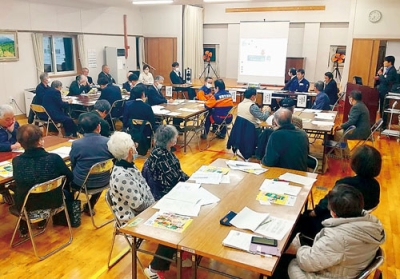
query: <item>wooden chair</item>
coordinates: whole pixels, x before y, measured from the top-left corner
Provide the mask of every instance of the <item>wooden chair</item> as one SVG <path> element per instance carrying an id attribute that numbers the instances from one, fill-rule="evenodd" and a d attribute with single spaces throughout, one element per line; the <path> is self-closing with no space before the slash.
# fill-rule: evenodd
<path id="1" fill-rule="evenodd" d="M 365 270 L 363 270 L 357 278 L 358 279 L 367 279 L 369 276 L 370 275 L 374 273 L 373 279 L 381 279 L 383 278 L 381 270 L 378 268 L 383 264 L 384 260 L 384 253 L 381 247 L 379 247 L 374 260 L 369 264 Z"/>
<path id="2" fill-rule="evenodd" d="M 89 195 L 97 194 L 109 188 L 109 183 L 105 186 L 98 188 L 87 188 L 87 182 L 90 176 L 95 175 L 106 174 L 107 172 L 110 176 L 113 167 L 113 163 L 112 159 L 109 159 L 95 164 L 91 167 L 80 189 L 76 198 L 77 199 L 78 199 L 81 192 L 84 192 L 86 197 L 87 203 L 93 226 L 98 229 L 112 222 L 114 220 L 108 220 L 103 223 L 99 225 L 96 225 L 94 218 L 94 212 L 90 203 Z"/>
<path id="3" fill-rule="evenodd" d="M 55 126 L 58 131 L 59 135 L 62 135 L 62 125 L 63 124 L 54 122 L 44 107 L 40 105 L 35 104 L 31 104 L 30 106 L 34 114 L 34 117 L 33 124 L 39 126 L 43 127 L 46 126 L 46 132 L 45 136 L 47 136 L 48 135 L 49 125 L 52 124 Z M 40 114 L 45 115 L 47 116 L 47 120 L 46 120 L 39 118 Z"/>
<path id="4" fill-rule="evenodd" d="M 41 260 L 45 259 L 50 256 L 61 250 L 67 246 L 71 243 L 73 239 L 72 234 L 72 230 L 67 208 L 64 195 L 63 190 L 65 184 L 66 178 L 65 176 L 61 176 L 43 183 L 37 184 L 32 187 L 28 192 L 24 200 L 24 202 L 20 211 L 14 206 L 10 206 L 10 213 L 17 216 L 18 218 L 12 237 L 10 244 L 11 247 L 14 247 L 30 239 L 32 243 L 33 249 L 36 256 Z M 37 235 L 44 233 L 47 225 L 50 219 L 53 215 L 62 211 L 64 210 L 70 234 L 69 241 L 55 249 L 42 256 L 38 254 L 36 246 L 34 239 Z M 36 195 L 46 193 L 52 191 L 56 191 L 58 188 L 60 191 L 60 195 L 57 197 L 60 199 L 61 203 L 60 207 L 54 208 L 47 208 L 50 210 L 50 214 L 45 218 L 42 216 L 38 216 L 34 218 L 30 215 L 31 212 L 27 208 L 27 203 L 30 197 Z M 29 235 L 29 238 L 24 239 L 14 243 L 14 240 L 20 224 L 21 220 L 25 220 L 27 223 Z M 37 233 L 34 234 L 31 225 L 33 223 L 37 223 L 46 219 L 46 223 L 43 229 Z"/>

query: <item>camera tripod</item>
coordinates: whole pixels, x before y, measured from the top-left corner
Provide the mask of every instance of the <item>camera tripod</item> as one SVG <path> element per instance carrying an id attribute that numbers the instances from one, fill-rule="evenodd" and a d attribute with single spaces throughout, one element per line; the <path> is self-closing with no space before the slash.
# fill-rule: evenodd
<path id="1" fill-rule="evenodd" d="M 340 81 L 341 79 L 341 74 L 338 68 L 338 62 L 334 62 L 334 68 L 332 72 L 332 73 L 335 77 L 337 79 Z"/>
<path id="2" fill-rule="evenodd" d="M 209 77 L 210 75 L 211 69 L 218 80 L 219 78 L 219 77 L 215 70 L 212 66 L 210 62 L 208 62 L 200 76 L 199 79 L 201 79 L 204 74 L 205 76 L 205 74 L 207 70 L 207 75 L 204 77 Z"/>

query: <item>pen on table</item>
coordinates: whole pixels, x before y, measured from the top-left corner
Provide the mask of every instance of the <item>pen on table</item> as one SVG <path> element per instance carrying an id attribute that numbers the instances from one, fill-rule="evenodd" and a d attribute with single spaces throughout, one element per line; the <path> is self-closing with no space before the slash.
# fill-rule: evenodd
<path id="1" fill-rule="evenodd" d="M 273 220 L 269 219 L 267 220 L 262 222 L 259 226 L 260 227 L 266 224 L 267 224 Z"/>
<path id="2" fill-rule="evenodd" d="M 288 182 L 290 181 L 279 179 L 280 178 L 277 178 L 273 179 L 273 181 L 284 182 Z"/>

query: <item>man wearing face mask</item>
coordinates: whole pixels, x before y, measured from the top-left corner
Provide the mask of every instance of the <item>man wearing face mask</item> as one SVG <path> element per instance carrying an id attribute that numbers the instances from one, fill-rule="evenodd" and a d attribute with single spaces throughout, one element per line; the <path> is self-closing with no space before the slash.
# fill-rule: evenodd
<path id="1" fill-rule="evenodd" d="M 180 84 L 185 84 L 185 82 L 179 69 L 179 64 L 178 62 L 174 62 L 172 65 L 172 70 L 170 74 L 170 77 L 171 83 L 175 85 Z M 181 91 L 187 91 L 189 99 L 192 100 L 196 97 L 195 91 L 191 88 L 184 87 L 180 88 L 179 87 L 177 88 Z"/>
<path id="2" fill-rule="evenodd" d="M 161 91 L 164 81 L 164 78 L 161 76 L 156 76 L 153 86 L 151 86 L 148 88 L 147 95 L 147 101 L 150 106 L 163 104 L 164 103 L 168 103 L 168 101 L 163 95 Z"/>
<path id="3" fill-rule="evenodd" d="M 204 84 L 199 90 L 197 94 L 197 99 L 202 101 L 206 101 L 211 98 L 212 94 L 212 89 L 211 91 L 213 80 L 211 77 L 206 77 L 204 80 Z"/>
<path id="4" fill-rule="evenodd" d="M 248 88 L 244 93 L 244 98 L 245 98 L 238 106 L 238 110 L 237 115 L 241 117 L 246 119 L 254 124 L 256 128 L 259 128 L 259 123 L 262 121 L 266 121 L 269 116 L 270 116 L 271 112 L 271 108 L 268 106 L 264 106 L 261 110 L 255 102 L 256 100 L 256 93 L 257 93 L 255 88 Z"/>

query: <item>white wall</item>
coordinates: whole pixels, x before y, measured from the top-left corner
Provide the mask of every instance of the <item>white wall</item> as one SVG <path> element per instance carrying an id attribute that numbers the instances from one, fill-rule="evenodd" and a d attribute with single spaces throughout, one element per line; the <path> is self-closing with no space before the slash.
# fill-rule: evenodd
<path id="1" fill-rule="evenodd" d="M 310 81 L 315 81 L 321 79 L 328 68 L 329 50 L 330 45 L 346 45 L 347 41 L 347 31 L 350 13 L 349 11 L 350 5 L 348 0 L 329 0 L 325 1 L 280 1 L 264 3 L 263 2 L 219 4 L 204 4 L 204 44 L 220 44 L 223 50 L 227 44 L 226 53 L 220 55 L 219 67 L 221 77 L 236 78 L 238 69 L 237 63 L 239 48 L 239 27 L 240 21 L 260 21 L 264 20 L 271 21 L 277 20 L 282 21 L 290 21 L 288 44 L 287 57 L 306 57 L 306 63 L 305 67 L 306 73 L 306 78 Z M 225 8 L 250 7 L 275 6 L 295 6 L 297 5 L 325 5 L 325 10 L 319 11 L 274 12 L 225 13 Z"/>
<path id="2" fill-rule="evenodd" d="M 31 36 L 31 32 L 52 32 L 93 33 L 85 36 L 85 48 L 97 48 L 97 69 L 91 69 L 91 75 L 96 82 L 100 66 L 104 63 L 103 46 L 114 46 L 124 48 L 123 37 L 123 15 L 127 13 L 128 35 L 142 35 L 142 21 L 139 9 L 133 7 L 129 10 L 115 7 L 89 8 L 79 8 L 41 4 L 23 1 L 7 1 L 0 10 L 0 23 L 1 29 L 18 30 L 19 62 L 0 62 L 0 93 L 1 103 L 8 103 L 10 97 L 15 99 L 19 108 L 24 112 L 25 108 L 23 94 L 23 89 L 35 87 L 38 83 Z M 136 43 L 133 36 L 128 38 L 131 54 L 126 62 L 131 69 L 136 68 Z M 60 78 L 52 77 L 53 80 L 58 79 L 62 81 L 64 86 L 69 86 L 74 76 Z M 22 113 L 16 106 L 16 115 Z M 103 34 L 116 34 L 120 36 L 108 36 Z"/>
<path id="3" fill-rule="evenodd" d="M 387 42 L 386 55 L 391 55 L 395 57 L 395 65 L 396 69 L 398 69 L 400 64 L 400 40 L 396 40 L 398 41 L 389 41 Z"/>
<path id="4" fill-rule="evenodd" d="M 177 59 L 180 64 L 182 69 L 184 69 L 186 65 L 183 65 L 182 54 L 182 38 L 183 6 L 177 5 L 159 5 L 161 6 L 141 7 L 141 16 L 143 23 L 143 37 L 177 37 Z"/>

